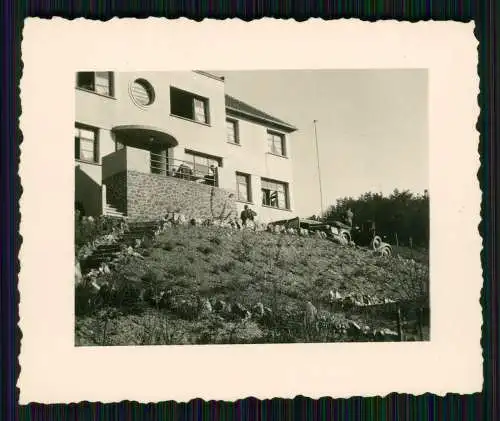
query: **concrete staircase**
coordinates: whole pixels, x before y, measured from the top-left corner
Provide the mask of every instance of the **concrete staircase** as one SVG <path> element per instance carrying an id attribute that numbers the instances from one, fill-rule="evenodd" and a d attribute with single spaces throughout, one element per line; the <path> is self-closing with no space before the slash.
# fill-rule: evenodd
<path id="1" fill-rule="evenodd" d="M 113 265 L 113 260 L 126 248 L 130 246 L 135 246 L 137 240 L 143 240 L 146 238 L 153 239 L 160 225 L 159 221 L 143 221 L 139 222 L 128 222 L 128 228 L 118 239 L 114 244 L 99 245 L 93 253 L 82 262 L 82 273 L 87 273 L 93 269 L 98 269 L 103 264 Z"/>
<path id="2" fill-rule="evenodd" d="M 87 273 L 93 269 L 97 269 L 104 263 L 110 264 L 119 254 L 123 248 L 123 244 L 120 242 L 116 242 L 118 243 L 107 245 L 102 245 L 98 246 L 96 250 L 82 263 L 82 273 Z"/>
<path id="3" fill-rule="evenodd" d="M 155 233 L 158 229 L 160 225 L 160 221 L 143 221 L 139 222 L 128 222 L 128 229 L 122 236 L 121 241 L 123 245 L 129 246 L 133 246 L 136 242 L 136 240 L 141 240 L 145 238 L 154 239 Z"/>
<path id="4" fill-rule="evenodd" d="M 124 213 L 120 211 L 108 203 L 106 203 L 103 210 L 103 214 L 107 216 L 119 218 L 123 218 L 125 217 Z"/>

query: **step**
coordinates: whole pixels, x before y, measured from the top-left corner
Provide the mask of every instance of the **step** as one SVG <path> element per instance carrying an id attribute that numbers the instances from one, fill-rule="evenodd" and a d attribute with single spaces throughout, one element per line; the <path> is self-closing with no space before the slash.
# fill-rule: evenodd
<path id="1" fill-rule="evenodd" d="M 127 233 L 122 236 L 122 241 L 128 239 L 138 239 L 146 237 L 154 237 L 153 233 Z"/>
<path id="2" fill-rule="evenodd" d="M 105 259 L 114 258 L 120 254 L 118 253 L 96 253 L 88 257 L 88 261 L 89 260 Z"/>
<path id="3" fill-rule="evenodd" d="M 134 236 L 149 235 L 153 235 L 153 233 L 157 230 L 130 230 L 132 231 L 127 231 L 122 235 L 125 236 Z"/>
<path id="4" fill-rule="evenodd" d="M 125 214 L 113 206 L 107 205 L 104 208 L 104 214 L 109 215 L 123 216 Z"/>
<path id="5" fill-rule="evenodd" d="M 154 237 L 150 236 L 144 236 L 140 235 L 142 236 L 132 236 L 124 237 L 122 241 L 123 241 L 124 244 L 128 246 L 135 243 L 137 241 L 142 241 L 145 239 L 151 239 Z"/>
<path id="6" fill-rule="evenodd" d="M 120 213 L 113 213 L 104 211 L 104 216 L 110 217 L 121 218 L 125 218 L 125 215 Z"/>
<path id="7" fill-rule="evenodd" d="M 93 252 L 94 254 L 100 252 L 117 252 L 121 250 L 122 249 L 122 245 L 119 243 L 114 243 L 116 244 L 106 245 L 101 245 L 97 246 Z"/>
<path id="8" fill-rule="evenodd" d="M 142 226 L 134 226 L 133 224 L 131 227 L 129 223 L 128 228 L 128 230 L 131 231 L 143 231 L 154 230 L 158 228 L 158 225 Z"/>
<path id="9" fill-rule="evenodd" d="M 105 244 L 99 245 L 96 249 L 96 251 L 105 250 L 119 250 L 121 249 L 121 245 L 119 243 L 116 243 L 112 244 Z"/>
<path id="10" fill-rule="evenodd" d="M 122 235 L 122 239 L 127 238 L 135 238 L 148 237 L 152 237 L 154 236 L 154 232 L 127 232 Z"/>
<path id="11" fill-rule="evenodd" d="M 119 253 L 122 249 L 122 247 L 115 249 L 98 249 L 93 252 L 92 256 L 95 255 L 114 254 Z"/>
<path id="12" fill-rule="evenodd" d="M 130 228 L 125 231 L 125 233 L 151 233 L 157 230 L 156 226 L 155 228 Z"/>
<path id="13" fill-rule="evenodd" d="M 105 214 L 107 213 L 103 214 L 106 218 L 119 220 L 120 221 L 124 221 L 126 218 L 127 217 L 123 215 L 109 214 Z"/>
<path id="14" fill-rule="evenodd" d="M 134 223 L 129 223 L 128 226 L 130 230 L 147 229 L 155 229 L 159 227 L 159 223 L 140 223 L 142 224 Z"/>
<path id="15" fill-rule="evenodd" d="M 93 262 L 88 262 L 83 265 L 82 268 L 82 272 L 84 273 L 88 273 L 90 270 L 99 268 L 103 263 L 109 264 L 111 261 L 91 261 Z"/>
<path id="16" fill-rule="evenodd" d="M 118 212 L 114 212 L 106 211 L 105 209 L 104 214 L 105 216 L 112 217 L 123 218 L 126 216 L 122 213 Z"/>
<path id="17" fill-rule="evenodd" d="M 120 253 L 121 252 L 123 248 L 122 244 L 121 243 L 119 248 L 107 249 L 97 249 L 90 255 L 92 256 L 97 255 L 116 254 Z"/>
<path id="18" fill-rule="evenodd" d="M 104 209 L 115 212 L 117 212 L 121 213 L 122 212 L 118 210 L 118 208 L 108 205 L 104 207 Z"/>
<path id="19" fill-rule="evenodd" d="M 152 236 L 148 236 L 142 235 L 140 236 L 127 236 L 122 239 L 122 241 L 128 245 L 130 245 L 131 242 L 135 242 L 137 240 L 142 240 L 146 238 L 152 239 Z"/>
<path id="20" fill-rule="evenodd" d="M 117 257 L 116 255 L 113 255 L 109 256 L 93 256 L 89 257 L 86 261 L 86 264 L 101 262 L 105 262 L 110 261 Z"/>

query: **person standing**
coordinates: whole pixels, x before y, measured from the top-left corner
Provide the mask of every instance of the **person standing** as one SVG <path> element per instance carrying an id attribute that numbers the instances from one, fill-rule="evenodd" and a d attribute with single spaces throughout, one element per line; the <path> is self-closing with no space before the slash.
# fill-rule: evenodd
<path id="1" fill-rule="evenodd" d="M 351 208 L 348 208 L 346 212 L 346 216 L 345 219 L 348 226 L 352 227 L 353 221 L 353 216 L 354 216 L 353 212 Z"/>
<path id="2" fill-rule="evenodd" d="M 253 223 L 255 216 L 258 214 L 252 210 L 247 206 L 249 205 L 244 205 L 244 208 L 242 212 L 241 213 L 240 217 L 242 221 L 242 225 L 245 226 L 247 225 L 247 221 L 252 221 Z"/>

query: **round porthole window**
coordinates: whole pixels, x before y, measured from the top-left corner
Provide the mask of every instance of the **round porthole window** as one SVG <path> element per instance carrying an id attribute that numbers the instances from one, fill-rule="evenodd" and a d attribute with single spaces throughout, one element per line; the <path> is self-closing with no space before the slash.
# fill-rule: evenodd
<path id="1" fill-rule="evenodd" d="M 154 90 L 151 84 L 147 81 L 143 79 L 136 79 L 132 84 L 130 90 L 131 96 L 133 100 L 138 106 L 143 107 L 150 105 L 154 102 L 155 96 Z"/>

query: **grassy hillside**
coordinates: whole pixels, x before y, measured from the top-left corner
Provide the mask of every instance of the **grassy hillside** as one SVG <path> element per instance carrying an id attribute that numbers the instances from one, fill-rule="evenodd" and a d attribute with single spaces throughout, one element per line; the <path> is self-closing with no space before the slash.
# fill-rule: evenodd
<path id="1" fill-rule="evenodd" d="M 130 256 L 111 273 L 100 277 L 97 282 L 102 286 L 98 300 L 94 299 L 90 307 L 83 305 L 85 290 L 77 289 L 76 345 L 247 343 L 363 340 L 377 340 L 361 332 L 376 329 L 396 329 L 394 312 L 377 311 L 369 314 L 360 310 L 354 303 L 376 304 L 388 300 L 411 300 L 421 295 L 421 280 L 428 277 L 427 253 L 401 249 L 396 252 L 406 255 L 387 258 L 377 256 L 371 251 L 337 245 L 329 240 L 249 231 L 235 231 L 214 227 L 173 226 L 139 250 L 140 256 Z M 308 300 L 318 309 L 315 328 L 303 324 Z M 331 291 L 339 297 L 351 296 L 351 307 L 330 302 Z M 405 327 L 411 340 L 417 330 L 413 324 Z M 406 318 L 415 318 L 409 313 Z"/>

